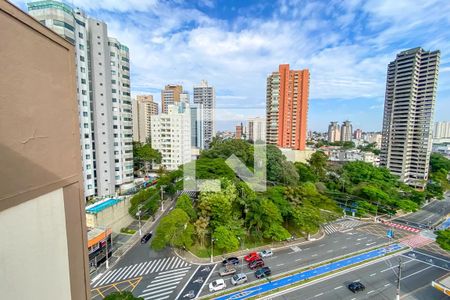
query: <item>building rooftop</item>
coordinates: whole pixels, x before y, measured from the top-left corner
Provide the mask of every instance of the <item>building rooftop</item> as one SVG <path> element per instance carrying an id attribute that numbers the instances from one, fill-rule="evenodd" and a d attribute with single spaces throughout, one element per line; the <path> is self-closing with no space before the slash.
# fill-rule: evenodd
<path id="1" fill-rule="evenodd" d="M 103 200 L 93 204 L 86 207 L 86 211 L 87 213 L 96 214 L 102 211 L 107 208 L 112 206 L 122 201 L 123 199 L 110 198 L 110 199 Z"/>

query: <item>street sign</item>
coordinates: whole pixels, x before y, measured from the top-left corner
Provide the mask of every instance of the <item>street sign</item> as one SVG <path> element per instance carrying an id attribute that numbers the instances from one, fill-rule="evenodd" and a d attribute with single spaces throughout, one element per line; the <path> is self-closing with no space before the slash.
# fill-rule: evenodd
<path id="1" fill-rule="evenodd" d="M 392 229 L 388 229 L 387 232 L 387 234 L 386 234 L 388 238 L 394 238 L 394 231 Z"/>

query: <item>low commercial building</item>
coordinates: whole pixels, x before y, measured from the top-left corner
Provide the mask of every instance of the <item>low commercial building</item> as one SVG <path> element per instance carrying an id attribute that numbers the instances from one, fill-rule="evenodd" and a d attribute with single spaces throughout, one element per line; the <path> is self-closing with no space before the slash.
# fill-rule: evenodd
<path id="1" fill-rule="evenodd" d="M 127 227 L 133 222 L 133 218 L 129 215 L 128 210 L 130 206 L 130 201 L 131 197 L 120 197 L 118 198 L 112 198 L 103 200 L 96 203 L 92 205 L 86 206 L 86 225 L 90 228 L 94 228 L 98 227 L 105 228 L 110 228 L 114 234 L 120 233 L 121 228 Z"/>
<path id="2" fill-rule="evenodd" d="M 285 155 L 287 160 L 293 162 L 301 162 L 306 163 L 311 157 L 315 150 L 311 149 L 299 150 L 290 149 L 286 148 L 279 148 L 281 151 L 283 155 Z"/>
<path id="3" fill-rule="evenodd" d="M 111 257 L 113 247 L 111 235 L 112 235 L 112 230 L 109 228 L 89 228 L 88 231 L 88 246 L 89 262 L 90 272 L 94 271 L 99 265 L 106 261 L 107 257 Z"/>

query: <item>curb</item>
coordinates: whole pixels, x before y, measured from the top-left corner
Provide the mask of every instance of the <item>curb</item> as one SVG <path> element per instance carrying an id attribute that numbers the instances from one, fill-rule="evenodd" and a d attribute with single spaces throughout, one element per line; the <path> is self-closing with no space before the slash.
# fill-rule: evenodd
<path id="1" fill-rule="evenodd" d="M 217 263 L 222 261 L 224 256 L 219 256 L 213 257 L 213 262 L 210 261 L 210 259 L 202 258 L 197 257 L 196 255 L 189 251 L 186 251 L 195 258 L 203 261 L 198 261 L 196 262 L 183 256 L 181 253 L 178 253 L 179 249 L 173 248 L 174 252 L 179 258 L 184 260 L 192 264 L 199 265 L 208 265 Z M 320 230 L 321 236 L 312 239 L 299 242 L 293 242 L 292 244 L 284 245 L 279 247 L 271 248 L 273 252 L 296 246 L 311 243 L 323 239 L 327 234 L 322 230 Z M 254 248 L 250 249 L 247 249 L 245 253 L 249 252 L 258 251 L 257 249 L 264 249 L 268 246 L 262 246 Z M 227 254 L 231 256 L 234 253 L 244 252 L 239 250 L 238 252 L 234 252 Z M 236 253 L 236 257 L 243 257 L 245 254 L 237 255 Z M 219 258 L 217 261 L 217 257 Z"/>

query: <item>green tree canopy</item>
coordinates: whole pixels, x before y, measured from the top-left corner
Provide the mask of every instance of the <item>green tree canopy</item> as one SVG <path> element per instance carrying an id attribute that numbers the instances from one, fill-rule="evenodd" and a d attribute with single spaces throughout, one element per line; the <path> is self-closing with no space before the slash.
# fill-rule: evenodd
<path id="1" fill-rule="evenodd" d="M 143 298 L 139 297 L 134 297 L 134 296 L 131 292 L 127 291 L 123 291 L 119 292 L 114 292 L 108 295 L 103 299 L 106 300 L 143 300 Z"/>
<path id="2" fill-rule="evenodd" d="M 215 229 L 213 234 L 214 244 L 215 249 L 216 249 L 223 252 L 231 252 L 239 249 L 239 241 L 232 231 L 225 226 L 220 225 L 222 226 L 219 226 Z"/>
<path id="3" fill-rule="evenodd" d="M 298 181 L 299 177 L 296 169 L 293 163 L 286 160 L 286 157 L 282 153 L 276 146 L 272 145 L 267 145 L 266 149 L 267 157 L 267 180 L 273 183 L 278 183 L 286 185 L 295 185 Z"/>
<path id="4" fill-rule="evenodd" d="M 309 164 L 313 172 L 318 179 L 321 180 L 325 177 L 328 158 L 325 153 L 321 151 L 317 151 L 313 153 L 308 161 Z"/>
<path id="5" fill-rule="evenodd" d="M 175 208 L 168 214 L 162 218 L 156 230 L 156 234 L 152 240 L 151 246 L 153 249 L 158 251 L 163 249 L 167 246 L 184 247 L 188 248 L 192 245 L 193 241 L 192 236 L 194 233 L 194 227 L 189 222 L 189 217 L 186 212 L 179 208 Z"/>
<path id="6" fill-rule="evenodd" d="M 182 194 L 177 200 L 176 204 L 176 208 L 182 209 L 185 213 L 186 212 L 192 221 L 196 219 L 197 217 L 196 212 L 193 207 L 192 202 L 192 201 L 188 195 L 186 194 Z"/>
<path id="7" fill-rule="evenodd" d="M 441 248 L 445 250 L 450 251 L 450 229 L 445 229 L 447 230 L 443 230 L 437 231 L 437 236 L 436 241 L 440 246 Z"/>
<path id="8" fill-rule="evenodd" d="M 299 176 L 299 181 L 302 182 L 316 182 L 318 179 L 310 165 L 301 162 L 297 162 L 293 165 L 295 165 L 297 172 Z"/>
<path id="9" fill-rule="evenodd" d="M 154 149 L 148 144 L 143 144 L 139 142 L 133 142 L 133 157 L 135 168 L 136 169 L 141 169 L 147 165 L 151 164 L 152 163 L 161 163 L 161 153 L 158 151 Z"/>

